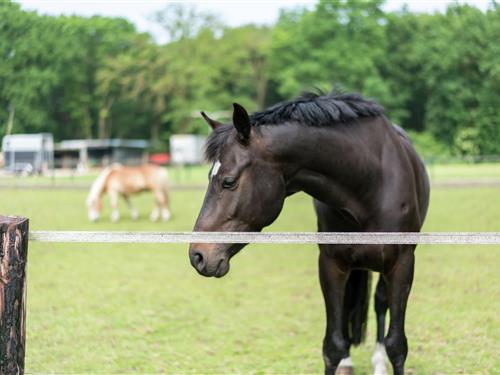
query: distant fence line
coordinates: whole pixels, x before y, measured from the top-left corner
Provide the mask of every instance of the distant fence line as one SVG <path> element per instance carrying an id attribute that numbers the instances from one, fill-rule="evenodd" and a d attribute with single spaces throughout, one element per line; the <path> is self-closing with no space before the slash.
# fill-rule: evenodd
<path id="1" fill-rule="evenodd" d="M 113 231 L 109 232 L 103 231 L 30 231 L 29 241 L 43 242 L 86 243 L 256 243 L 279 244 L 474 244 L 478 245 L 495 244 L 500 244 L 500 232 L 431 232 L 427 233 L 405 232 L 262 232 L 127 232 Z"/>
<path id="2" fill-rule="evenodd" d="M 455 163 L 464 164 L 472 164 L 491 163 L 495 163 L 500 162 L 500 155 L 479 155 L 471 156 L 473 155 L 465 156 L 439 156 L 424 156 L 423 159 L 427 165 L 434 164 L 457 164 Z"/>
<path id="3" fill-rule="evenodd" d="M 14 184 L 0 184 L 0 189 L 14 189 L 31 190 L 29 189 L 38 190 L 76 190 L 89 191 L 91 184 L 26 184 Z M 170 190 L 198 190 L 205 189 L 207 185 L 197 184 L 174 184 L 170 185 Z M 500 179 L 497 184 L 500 186 Z"/>
<path id="4" fill-rule="evenodd" d="M 442 188 L 480 188 L 489 187 L 500 188 L 500 179 L 478 180 L 454 180 L 450 179 L 450 180 L 431 182 L 431 187 Z M 61 185 L 53 184 L 0 184 L 0 189 L 42 190 L 69 190 L 88 191 L 90 188 L 90 184 L 66 184 L 68 185 L 60 184 Z M 202 190 L 206 189 L 206 184 L 174 184 L 169 187 L 172 191 Z"/>

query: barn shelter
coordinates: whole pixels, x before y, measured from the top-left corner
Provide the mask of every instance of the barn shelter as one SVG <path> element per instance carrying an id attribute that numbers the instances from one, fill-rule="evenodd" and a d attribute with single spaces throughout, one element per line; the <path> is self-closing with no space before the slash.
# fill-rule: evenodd
<path id="1" fill-rule="evenodd" d="M 55 164 L 57 168 L 86 169 L 90 167 L 103 167 L 115 163 L 119 163 L 127 165 L 139 165 L 147 161 L 147 150 L 149 146 L 149 141 L 143 140 L 106 139 L 86 139 L 82 140 L 65 140 L 55 145 Z"/>

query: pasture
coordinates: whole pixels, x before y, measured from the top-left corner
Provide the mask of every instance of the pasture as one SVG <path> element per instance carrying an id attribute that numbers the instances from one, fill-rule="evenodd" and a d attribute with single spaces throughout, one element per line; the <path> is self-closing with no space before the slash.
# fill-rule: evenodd
<path id="1" fill-rule="evenodd" d="M 317 275 L 317 247 L 313 245 L 250 245 L 232 260 L 230 273 L 224 279 L 207 279 L 198 275 L 188 262 L 187 245 L 57 244 L 30 243 L 28 264 L 27 373 L 322 373 L 321 345 L 324 329 L 324 308 Z M 408 308 L 406 328 L 410 349 L 407 365 L 408 372 L 416 374 L 494 374 L 500 370 L 500 275 L 500 248 L 496 246 L 419 246 L 417 250 L 416 274 Z M 202 202 L 204 190 L 172 191 L 171 196 L 172 219 L 167 223 L 150 223 L 147 219 L 153 199 L 145 194 L 132 200 L 141 213 L 140 221 L 132 222 L 122 201 L 122 221 L 116 224 L 109 222 L 109 204 L 100 223 L 88 223 L 84 204 L 86 190 L 23 190 L 9 189 L 0 191 L 0 213 L 28 216 L 32 230 L 127 230 L 190 231 Z M 437 188 L 431 192 L 431 205 L 424 231 L 500 231 L 500 201 L 498 188 L 454 189 Z M 289 198 L 280 217 L 268 231 L 315 231 L 315 221 L 310 198 L 301 193 Z M 368 336 L 365 343 L 351 352 L 358 375 L 371 373 L 370 357 L 374 346 L 374 313 L 370 305 Z M 196 171 L 196 176 L 206 176 L 206 171 Z"/>

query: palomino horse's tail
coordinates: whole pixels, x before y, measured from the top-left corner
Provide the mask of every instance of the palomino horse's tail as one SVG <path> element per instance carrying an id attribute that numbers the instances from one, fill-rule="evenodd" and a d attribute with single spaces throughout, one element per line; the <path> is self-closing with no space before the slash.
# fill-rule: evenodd
<path id="1" fill-rule="evenodd" d="M 371 272 L 364 270 L 353 270 L 350 275 L 346 285 L 344 308 L 344 316 L 347 320 L 349 341 L 354 345 L 358 345 L 364 340 L 366 333 L 367 319 L 371 286 Z"/>
<path id="2" fill-rule="evenodd" d="M 122 167 L 120 164 L 115 163 L 103 169 L 91 186 L 88 196 L 86 201 L 87 205 L 91 205 L 99 196 L 105 187 L 106 182 L 107 178 L 112 171 Z"/>

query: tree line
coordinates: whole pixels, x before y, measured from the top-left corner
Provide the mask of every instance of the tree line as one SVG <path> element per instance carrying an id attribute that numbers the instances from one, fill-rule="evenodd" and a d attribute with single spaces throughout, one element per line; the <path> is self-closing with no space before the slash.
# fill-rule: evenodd
<path id="1" fill-rule="evenodd" d="M 500 28 L 500 9 L 494 1 L 485 12 L 467 4 L 451 4 L 444 13 L 412 13 L 406 8 L 393 12 L 384 12 L 382 0 L 362 1 L 344 0 L 340 1 L 319 1 L 313 9 L 299 8 L 283 11 L 275 25 L 231 27 L 224 25 L 216 15 L 200 12 L 196 8 L 172 4 L 153 16 L 169 36 L 169 43 L 160 46 L 147 33 L 139 33 L 131 23 L 121 18 L 65 16 L 52 17 L 23 10 L 19 4 L 8 1 L 0 2 L 0 132 L 52 132 L 56 139 L 121 137 L 152 139 L 159 146 L 176 132 L 204 133 L 208 131 L 198 114 L 201 109 L 225 120 L 230 113 L 231 103 L 237 101 L 253 111 L 312 89 L 356 91 L 381 103 L 392 120 L 407 129 L 426 154 L 481 155 L 500 154 Z"/>

